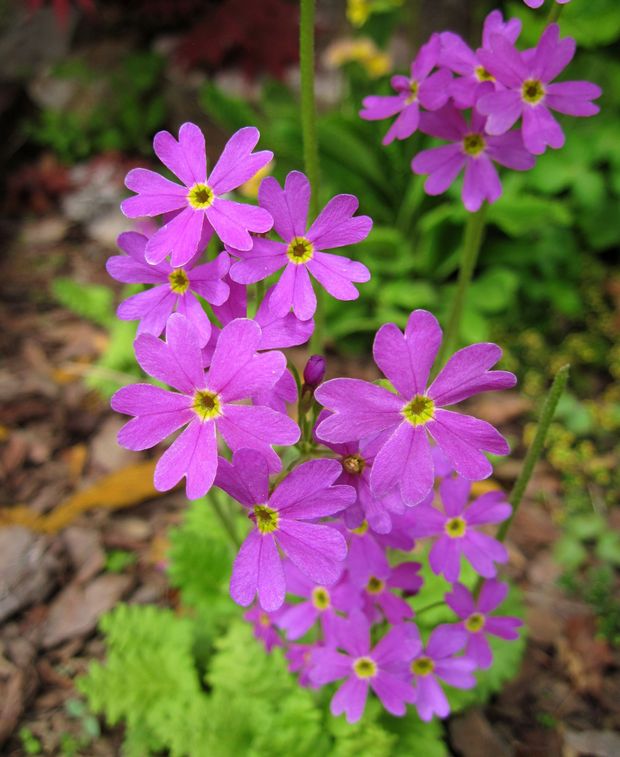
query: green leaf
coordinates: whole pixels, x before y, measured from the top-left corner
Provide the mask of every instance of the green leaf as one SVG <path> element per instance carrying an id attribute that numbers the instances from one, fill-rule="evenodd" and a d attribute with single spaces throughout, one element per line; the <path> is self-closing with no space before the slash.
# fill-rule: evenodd
<path id="1" fill-rule="evenodd" d="M 81 283 L 68 278 L 57 278 L 52 281 L 52 292 L 56 300 L 65 307 L 80 316 L 92 321 L 97 324 L 108 328 L 115 321 L 113 302 L 114 297 L 112 290 L 108 287 L 100 285 Z"/>

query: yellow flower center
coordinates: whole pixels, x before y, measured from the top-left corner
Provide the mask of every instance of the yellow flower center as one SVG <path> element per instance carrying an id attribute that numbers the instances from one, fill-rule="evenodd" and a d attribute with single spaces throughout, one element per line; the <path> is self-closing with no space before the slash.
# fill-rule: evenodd
<path id="1" fill-rule="evenodd" d="M 384 589 L 385 585 L 384 581 L 374 576 L 371 576 L 368 582 L 366 587 L 366 591 L 371 594 L 380 594 Z"/>
<path id="2" fill-rule="evenodd" d="M 279 513 L 272 508 L 266 505 L 256 505 L 254 508 L 254 515 L 257 528 L 261 534 L 270 534 L 277 530 L 279 521 Z"/>
<path id="3" fill-rule="evenodd" d="M 402 415 L 414 426 L 424 425 L 433 420 L 435 407 L 434 403 L 429 397 L 422 395 L 416 395 L 401 411 Z"/>
<path id="4" fill-rule="evenodd" d="M 435 667 L 435 663 L 431 658 L 427 657 L 420 657 L 413 661 L 411 665 L 411 669 L 414 674 L 420 676 L 426 676 L 432 673 Z"/>
<path id="5" fill-rule="evenodd" d="M 168 277 L 171 289 L 174 293 L 182 295 L 189 289 L 189 279 L 186 272 L 183 268 L 177 268 L 170 273 Z"/>
<path id="6" fill-rule="evenodd" d="M 545 97 L 545 89 L 543 85 L 539 80 L 529 79 L 524 82 L 522 86 L 522 97 L 525 102 L 532 105 L 539 103 Z"/>
<path id="7" fill-rule="evenodd" d="M 314 252 L 313 244 L 307 239 L 303 237 L 294 237 L 290 242 L 287 248 L 287 255 L 290 261 L 297 265 L 300 265 L 305 263 L 312 259 Z"/>
<path id="8" fill-rule="evenodd" d="M 222 415 L 222 407 L 220 397 L 215 393 L 208 390 L 199 390 L 195 392 L 191 408 L 198 416 L 203 421 L 211 420 Z"/>
<path id="9" fill-rule="evenodd" d="M 346 472 L 353 475 L 361 475 L 365 468 L 366 464 L 364 459 L 358 454 L 345 456 L 342 460 L 342 465 L 345 471 Z"/>
<path id="10" fill-rule="evenodd" d="M 483 152 L 486 146 L 484 138 L 479 133 L 471 133 L 466 135 L 463 140 L 463 149 L 466 154 L 476 157 Z"/>
<path id="11" fill-rule="evenodd" d="M 360 657 L 355 660 L 353 664 L 353 670 L 358 678 L 363 679 L 374 677 L 377 673 L 377 663 L 369 657 Z"/>
<path id="12" fill-rule="evenodd" d="M 268 616 L 265 612 L 261 612 L 259 616 L 259 624 L 264 627 L 268 627 L 272 624 Z"/>
<path id="13" fill-rule="evenodd" d="M 409 89 L 410 93 L 405 102 L 407 105 L 411 104 L 417 100 L 419 91 L 419 84 L 417 80 L 411 79 L 409 83 Z"/>
<path id="14" fill-rule="evenodd" d="M 460 538 L 465 535 L 467 528 L 466 521 L 460 517 L 454 517 L 446 522 L 444 528 L 446 534 L 452 538 Z"/>
<path id="15" fill-rule="evenodd" d="M 320 611 L 324 611 L 330 607 L 330 595 L 327 589 L 323 587 L 315 587 L 312 591 L 312 603 L 315 608 Z"/>
<path id="16" fill-rule="evenodd" d="M 475 633 L 480 631 L 484 627 L 485 623 L 485 616 L 480 613 L 474 613 L 469 616 L 465 622 L 465 627 L 467 631 Z"/>
<path id="17" fill-rule="evenodd" d="M 187 200 L 192 207 L 196 209 L 206 209 L 212 204 L 215 198 L 213 190 L 206 183 L 196 183 L 190 190 L 187 195 Z"/>
<path id="18" fill-rule="evenodd" d="M 351 533 L 359 536 L 363 536 L 368 530 L 368 524 L 366 520 L 364 520 L 360 526 L 356 528 L 350 530 Z"/>
<path id="19" fill-rule="evenodd" d="M 493 82 L 495 81 L 495 77 L 482 66 L 478 66 L 475 70 L 475 75 L 476 79 L 480 82 L 490 81 Z"/>

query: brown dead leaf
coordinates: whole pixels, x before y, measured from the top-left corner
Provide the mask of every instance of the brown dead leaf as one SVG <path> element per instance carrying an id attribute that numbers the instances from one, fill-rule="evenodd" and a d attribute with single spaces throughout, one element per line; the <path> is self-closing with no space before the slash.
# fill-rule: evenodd
<path id="1" fill-rule="evenodd" d="M 161 495 L 153 486 L 153 474 L 156 461 L 146 461 L 130 466 L 102 478 L 91 486 L 71 496 L 49 514 L 42 516 L 25 506 L 0 508 L 0 526 L 17 524 L 26 526 L 34 530 L 49 533 L 55 533 L 69 525 L 82 513 L 99 507 L 115 510 L 134 506 L 144 501 Z"/>
<path id="2" fill-rule="evenodd" d="M 618 757 L 620 754 L 620 735 L 616 732 L 608 730 L 596 730 L 578 731 L 566 729 L 564 733 L 564 742 L 563 757 L 579 757 L 583 756 L 592 757 Z"/>
<path id="3" fill-rule="evenodd" d="M 0 530 L 0 622 L 19 610 L 45 598 L 56 584 L 60 566 L 58 558 L 51 549 L 49 541 L 44 537 L 35 535 L 19 525 Z"/>
<path id="4" fill-rule="evenodd" d="M 129 589 L 132 583 L 132 578 L 126 575 L 104 574 L 85 587 L 73 583 L 62 591 L 52 603 L 43 633 L 42 644 L 44 648 L 51 648 L 66 640 L 87 635 L 94 630 L 101 615 L 111 609 Z"/>
<path id="5" fill-rule="evenodd" d="M 84 583 L 90 580 L 103 569 L 105 562 L 105 553 L 101 545 L 98 532 L 91 528 L 83 528 L 76 526 L 70 526 L 65 531 L 62 537 L 76 573 L 75 583 Z"/>
<path id="6" fill-rule="evenodd" d="M 496 757 L 512 757 L 514 750 L 497 732 L 491 725 L 481 710 L 477 709 L 472 709 L 450 721 L 450 733 L 452 745 L 457 753 L 467 757 L 479 757 L 483 755 L 492 755 Z"/>
<path id="7" fill-rule="evenodd" d="M 592 615 L 578 615 L 567 619 L 564 635 L 558 639 L 557 645 L 560 659 L 565 666 L 569 676 L 573 682 L 577 691 L 595 694 L 601 692 L 603 681 L 603 675 L 606 668 L 612 661 L 612 655 L 608 644 L 605 639 L 597 637 L 596 618 Z"/>

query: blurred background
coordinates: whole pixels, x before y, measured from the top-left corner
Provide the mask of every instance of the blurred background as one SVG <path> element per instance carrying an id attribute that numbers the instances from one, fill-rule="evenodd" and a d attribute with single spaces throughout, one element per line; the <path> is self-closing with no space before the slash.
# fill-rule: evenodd
<path id="1" fill-rule="evenodd" d="M 136 165 L 158 168 L 151 146 L 153 133 L 192 120 L 204 129 L 210 158 L 216 157 L 230 133 L 248 123 L 259 126 L 262 146 L 276 153 L 268 170 L 281 180 L 290 169 L 303 169 L 298 98 L 298 7 L 288 0 L 12 0 L 0 0 L 0 503 L 0 752 L 8 754 L 119 755 L 123 728 L 105 727 L 92 715 L 73 682 L 106 650 L 95 625 L 118 601 L 178 608 L 179 587 L 168 574 L 171 528 L 178 527 L 187 504 L 180 491 L 161 496 L 151 488 L 153 457 L 118 448 L 115 435 L 123 422 L 108 409 L 110 393 L 141 376 L 131 350 L 136 324 L 116 320 L 115 308 L 125 291 L 104 272 L 118 234 L 132 225 L 119 211 L 125 173 Z M 528 640 L 520 674 L 499 693 L 451 718 L 442 735 L 450 751 L 463 755 L 620 755 L 619 464 L 616 434 L 620 425 L 620 277 L 618 269 L 620 177 L 620 4 L 615 0 L 574 0 L 561 15 L 562 34 L 576 37 L 579 52 L 569 68 L 570 79 L 590 79 L 604 88 L 599 117 L 562 120 L 568 141 L 562 151 L 548 151 L 529 173 L 504 175 L 504 196 L 490 209 L 488 230 L 463 322 L 461 342 L 494 340 L 505 349 L 504 367 L 518 373 L 519 389 L 500 398 L 478 399 L 476 412 L 508 433 L 515 454 L 497 465 L 497 483 L 510 488 L 532 433 L 540 398 L 559 366 L 572 364 L 571 382 L 551 430 L 546 461 L 539 466 L 511 535 L 510 575 L 524 591 Z M 337 192 L 353 192 L 376 225 L 354 253 L 374 274 L 355 303 L 327 302 L 328 373 L 375 377 L 369 355 L 374 332 L 385 320 L 403 325 L 412 308 L 424 307 L 444 318 L 453 294 L 463 219 L 459 182 L 443 197 L 429 199 L 408 164 L 427 138 L 419 135 L 385 149 L 380 143 L 387 124 L 363 122 L 357 115 L 363 96 L 388 92 L 390 74 L 406 70 L 413 54 L 433 31 L 454 30 L 477 47 L 483 20 L 493 6 L 525 19 L 521 45 L 534 45 L 546 18 L 518 2 L 494 3 L 483 0 L 319 0 L 317 11 L 317 83 L 323 202 Z M 241 188 L 246 200 L 256 198 L 258 181 Z M 294 359 L 302 367 L 307 354 L 297 349 Z"/>

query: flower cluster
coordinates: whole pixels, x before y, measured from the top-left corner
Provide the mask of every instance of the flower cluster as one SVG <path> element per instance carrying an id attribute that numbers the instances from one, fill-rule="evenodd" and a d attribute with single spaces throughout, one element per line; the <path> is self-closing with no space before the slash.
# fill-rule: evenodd
<path id="1" fill-rule="evenodd" d="M 508 588 L 497 580 L 497 567 L 507 561 L 506 547 L 492 535 L 493 528 L 510 517 L 513 509 L 494 485 L 474 486 L 493 473 L 487 454 L 507 455 L 509 444 L 491 424 L 454 407 L 480 393 L 514 387 L 515 375 L 494 368 L 502 356 L 498 345 L 481 342 L 461 349 L 433 371 L 444 335 L 436 318 L 425 310 L 413 310 L 403 329 L 391 323 L 381 326 L 374 339 L 373 358 L 382 378 L 374 382 L 350 378 L 325 378 L 325 357 L 311 356 L 302 374 L 282 350 L 307 343 L 313 334 L 317 286 L 338 300 L 353 300 L 371 272 L 346 249 L 364 240 L 373 226 L 353 195 L 334 196 L 314 218 L 309 217 L 312 187 L 304 174 L 292 170 L 281 183 L 270 175 L 260 183 L 257 206 L 236 201 L 230 194 L 261 171 L 273 153 L 255 150 L 259 131 L 249 126 L 233 135 L 208 173 L 204 135 L 196 125 L 184 123 L 177 138 L 165 131 L 154 136 L 154 151 L 178 182 L 143 168 L 130 171 L 125 185 L 136 193 L 121 204 L 127 217 L 163 217 L 148 235 L 128 231 L 119 237 L 120 254 L 109 259 L 107 269 L 116 280 L 145 287 L 119 305 L 119 317 L 140 322 L 134 348 L 139 365 L 154 381 L 123 387 L 112 398 L 113 409 L 131 417 L 118 434 L 120 443 L 131 450 L 151 449 L 177 433 L 157 462 L 153 479 L 158 490 L 169 490 L 184 480 L 189 499 L 203 497 L 215 485 L 231 498 L 221 518 L 242 518 L 247 530 L 231 570 L 230 592 L 268 651 L 281 645 L 302 686 L 318 687 L 341 681 L 330 706 L 353 722 L 361 717 L 370 689 L 390 713 L 401 716 L 413 704 L 424 721 L 450 711 L 443 686 L 474 687 L 475 671 L 493 662 L 487 635 L 515 639 L 520 620 L 494 615 Z M 503 74 L 538 76 L 545 86 L 545 108 L 561 101 L 562 93 L 547 86 L 569 49 L 551 26 L 538 49 L 502 65 L 520 30 L 493 13 L 486 22 L 484 48 L 475 54 L 455 35 L 434 35 L 413 63 L 410 78 L 395 78 L 396 97 L 365 101 L 366 118 L 399 114 L 385 139 L 403 138 L 419 128 L 454 138 L 428 182 L 438 190 L 465 165 L 468 207 L 488 199 L 493 160 L 524 169 L 534 162 L 525 137 L 527 119 L 523 106 L 506 130 L 523 114 L 523 128 L 506 132 L 494 98 L 512 98 L 519 88 Z M 420 560 L 450 584 L 444 601 L 455 621 L 437 626 L 427 639 L 414 614 L 412 598 L 425 592 Z M 463 560 L 480 576 L 477 585 L 464 584 Z M 434 163 L 431 150 L 415 159 Z M 470 127 L 462 114 L 472 109 Z"/>
<path id="2" fill-rule="evenodd" d="M 500 196 L 503 189 L 494 163 L 520 172 L 534 167 L 536 157 L 550 147 L 556 149 L 564 145 L 564 132 L 552 112 L 584 117 L 596 114 L 599 109 L 593 102 L 602 92 L 597 85 L 583 81 L 554 82 L 574 57 L 576 43 L 570 38 L 560 39 L 557 23 L 547 26 L 535 48 L 521 51 L 515 46 L 521 30 L 521 22 L 515 18 L 505 22 L 500 11 L 494 10 L 485 19 L 481 47 L 474 52 L 460 36 L 451 32 L 436 33 L 420 50 L 412 63 L 409 76 L 394 76 L 391 82 L 396 94 L 389 96 L 370 96 L 364 99 L 360 116 L 368 121 L 398 116 L 384 137 L 384 144 L 411 136 L 417 130 L 448 143 L 421 151 L 411 161 L 413 173 L 427 175 L 425 190 L 430 195 L 443 194 L 463 171 L 462 199 L 467 211 L 476 212 L 486 200 L 493 204 Z M 543 0 L 525 0 L 532 7 L 539 7 Z"/>

